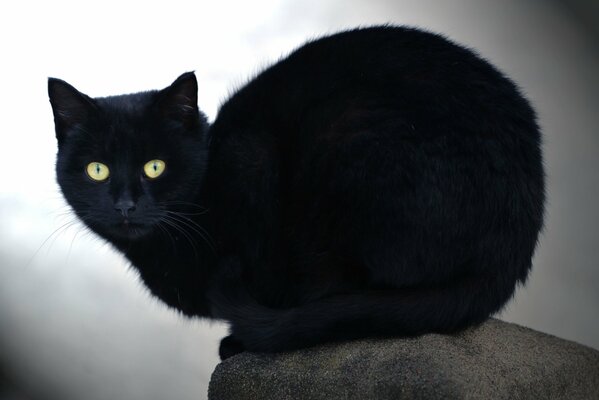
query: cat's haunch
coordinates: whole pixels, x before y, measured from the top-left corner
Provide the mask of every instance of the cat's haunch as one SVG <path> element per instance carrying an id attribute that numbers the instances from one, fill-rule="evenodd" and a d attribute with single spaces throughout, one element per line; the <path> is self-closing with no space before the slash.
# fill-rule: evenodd
<path id="1" fill-rule="evenodd" d="M 83 222 L 126 255 L 152 293 L 186 315 L 226 319 L 231 323 L 231 336 L 222 342 L 221 355 L 227 357 L 245 349 L 269 352 L 296 349 L 321 343 L 371 336 L 415 335 L 427 332 L 451 332 L 481 322 L 502 308 L 527 276 L 543 220 L 545 192 L 540 136 L 534 111 L 510 80 L 473 52 L 438 35 L 411 28 L 382 26 L 347 31 L 309 42 L 249 81 L 223 104 L 211 126 L 197 107 L 197 84 L 194 73 L 186 73 L 164 90 L 93 99 L 61 80 L 50 78 L 49 89 L 58 143 L 57 178 L 65 198 Z"/>

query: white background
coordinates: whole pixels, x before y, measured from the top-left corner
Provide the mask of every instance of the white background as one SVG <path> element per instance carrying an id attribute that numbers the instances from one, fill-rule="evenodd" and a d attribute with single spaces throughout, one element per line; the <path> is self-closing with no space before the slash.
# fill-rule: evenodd
<path id="1" fill-rule="evenodd" d="M 102 2 L 3 2 L 0 6 L 0 362 L 12 383 L 31 397 L 66 399 L 205 399 L 210 374 L 217 362 L 217 345 L 226 328 L 205 321 L 188 321 L 150 297 L 123 259 L 77 223 L 64 205 L 54 179 L 55 142 L 52 117 L 46 90 L 47 76 L 61 77 L 93 97 L 166 87 L 182 72 L 195 70 L 199 79 L 199 105 L 213 120 L 218 106 L 236 86 L 307 39 L 342 28 L 388 22 L 414 25 L 437 31 L 474 48 L 517 81 L 538 110 L 545 137 L 545 150 L 549 184 L 548 218 L 529 283 L 500 317 L 599 348 L 599 271 L 598 264 L 599 124 L 599 48 L 597 38 L 556 2 L 524 0 L 394 1 L 323 0 L 317 1 L 155 1 L 131 2 L 106 0 Z"/>

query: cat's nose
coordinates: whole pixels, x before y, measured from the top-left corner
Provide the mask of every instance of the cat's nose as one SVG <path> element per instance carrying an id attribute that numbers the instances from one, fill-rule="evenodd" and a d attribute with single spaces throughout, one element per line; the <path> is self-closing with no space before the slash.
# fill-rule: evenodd
<path id="1" fill-rule="evenodd" d="M 115 211 L 120 212 L 123 217 L 128 217 L 130 213 L 134 212 L 136 208 L 136 204 L 132 200 L 126 199 L 128 200 L 120 200 L 115 203 L 114 206 Z"/>

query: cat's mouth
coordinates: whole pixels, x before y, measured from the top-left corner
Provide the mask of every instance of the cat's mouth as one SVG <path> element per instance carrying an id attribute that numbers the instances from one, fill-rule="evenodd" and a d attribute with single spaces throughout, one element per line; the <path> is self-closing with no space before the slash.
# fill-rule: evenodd
<path id="1" fill-rule="evenodd" d="M 113 231 L 119 236 L 129 239 L 138 239 L 149 234 L 152 230 L 151 226 L 145 224 L 141 224 L 133 221 L 125 217 L 121 222 L 117 224 L 113 227 Z"/>

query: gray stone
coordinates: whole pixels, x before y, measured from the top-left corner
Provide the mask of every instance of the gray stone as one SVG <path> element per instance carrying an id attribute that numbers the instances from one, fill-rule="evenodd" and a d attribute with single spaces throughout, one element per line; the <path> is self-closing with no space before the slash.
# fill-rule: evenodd
<path id="1" fill-rule="evenodd" d="M 599 399 L 599 351 L 562 339 L 513 324 L 492 319 L 478 327 L 453 335 L 429 334 L 416 338 L 372 339 L 336 344 L 330 344 L 295 352 L 276 354 L 260 354 L 242 353 L 219 364 L 212 376 L 209 388 L 209 400 L 308 399 L 579 399 Z"/>

